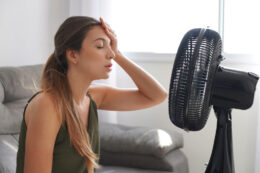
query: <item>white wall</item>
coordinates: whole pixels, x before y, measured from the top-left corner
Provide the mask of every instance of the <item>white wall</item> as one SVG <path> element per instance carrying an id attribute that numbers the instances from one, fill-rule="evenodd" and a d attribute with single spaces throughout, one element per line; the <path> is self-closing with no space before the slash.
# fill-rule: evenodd
<path id="1" fill-rule="evenodd" d="M 69 16 L 69 0 L 42 0 L 38 1 L 32 0 L 1 0 L 0 3 L 0 49 L 0 66 L 14 66 L 44 63 L 47 59 L 54 49 L 54 35 L 57 30 L 59 25 L 63 22 L 63 20 Z"/>
<path id="2" fill-rule="evenodd" d="M 174 129 L 180 132 L 184 135 L 184 146 L 183 151 L 188 157 L 190 172 L 193 173 L 201 173 L 206 170 L 205 163 L 208 163 L 211 153 L 215 137 L 216 123 L 215 115 L 213 109 L 212 109 L 206 125 L 201 131 L 193 132 L 186 132 L 183 130 L 178 128 L 171 123 L 168 112 L 168 99 L 162 103 L 151 108 L 134 111 L 119 111 L 117 117 L 119 124 L 122 124 L 136 126 L 148 126 L 158 128 L 169 128 Z M 236 173 L 254 173 L 257 127 L 257 122 L 259 113 L 258 109 L 259 105 L 259 94 L 260 84 L 258 87 L 253 106 L 247 110 L 232 110 L 233 128 L 233 144 L 235 168 Z M 136 63 L 150 73 L 169 91 L 170 78 L 173 65 L 174 56 L 171 61 L 154 62 L 134 60 Z M 124 71 L 118 66 L 117 79 L 117 86 L 125 88 L 132 87 L 136 87 L 134 83 Z M 234 68 L 242 70 L 254 72 L 260 74 L 260 65 L 247 65 L 222 62 L 222 65 L 226 67 Z M 157 58 L 161 58 L 159 55 Z"/>
<path id="3" fill-rule="evenodd" d="M 258 119 L 256 124 L 257 124 L 256 130 L 257 128 L 256 137 L 256 148 L 255 155 L 256 153 L 255 160 L 255 172 L 253 173 L 259 173 L 260 171 L 260 163 L 259 165 L 260 157 L 260 126 L 259 128 L 260 120 L 260 106 L 259 108 L 260 103 L 258 103 Z M 258 89 L 259 91 L 259 86 Z"/>

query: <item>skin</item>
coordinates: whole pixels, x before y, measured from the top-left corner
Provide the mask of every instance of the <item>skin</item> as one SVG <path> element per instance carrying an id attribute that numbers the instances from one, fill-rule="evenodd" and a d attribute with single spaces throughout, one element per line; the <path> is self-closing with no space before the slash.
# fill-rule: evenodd
<path id="1" fill-rule="evenodd" d="M 101 17 L 102 26 L 96 26 L 91 29 L 83 41 L 81 50 L 79 52 L 71 50 L 66 50 L 66 57 L 69 64 L 69 68 L 67 73 L 67 77 L 72 90 L 72 94 L 76 105 L 76 109 L 79 111 L 81 119 L 87 128 L 90 99 L 85 92 L 89 91 L 98 108 L 102 110 L 124 111 L 128 111 L 148 108 L 161 103 L 168 97 L 168 93 L 152 76 L 122 54 L 117 47 L 117 38 L 115 33 L 107 23 Z M 51 173 L 55 140 L 61 124 L 55 111 L 52 96 L 47 93 L 39 93 L 28 105 L 25 112 L 25 120 L 27 128 L 26 147 L 24 170 L 25 173 Z M 93 80 L 104 79 L 109 79 L 109 72 L 105 66 L 111 63 L 113 60 L 126 71 L 136 84 L 137 88 L 119 88 L 103 84 L 91 85 Z"/>

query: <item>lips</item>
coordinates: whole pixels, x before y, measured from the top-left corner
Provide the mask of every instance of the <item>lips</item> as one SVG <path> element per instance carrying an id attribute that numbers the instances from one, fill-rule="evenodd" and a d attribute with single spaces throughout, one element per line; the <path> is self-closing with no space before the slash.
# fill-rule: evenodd
<path id="1" fill-rule="evenodd" d="M 106 65 L 105 67 L 112 67 L 112 64 L 108 64 L 110 65 Z"/>

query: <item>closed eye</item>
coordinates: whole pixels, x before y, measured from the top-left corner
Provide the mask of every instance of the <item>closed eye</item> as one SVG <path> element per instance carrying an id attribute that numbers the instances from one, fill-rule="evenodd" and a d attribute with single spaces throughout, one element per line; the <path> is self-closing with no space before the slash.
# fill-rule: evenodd
<path id="1" fill-rule="evenodd" d="M 98 50 L 99 49 L 105 48 L 101 46 L 97 46 Z"/>

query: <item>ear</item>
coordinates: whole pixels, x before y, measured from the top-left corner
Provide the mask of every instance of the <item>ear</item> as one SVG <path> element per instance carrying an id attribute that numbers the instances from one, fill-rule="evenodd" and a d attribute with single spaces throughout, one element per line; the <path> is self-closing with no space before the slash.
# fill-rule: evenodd
<path id="1" fill-rule="evenodd" d="M 78 62 L 79 56 L 78 52 L 74 50 L 70 49 L 67 49 L 66 52 L 66 56 L 68 61 L 74 64 L 76 64 Z"/>

